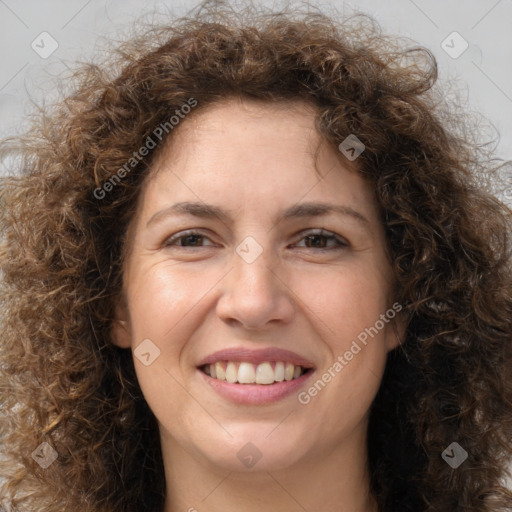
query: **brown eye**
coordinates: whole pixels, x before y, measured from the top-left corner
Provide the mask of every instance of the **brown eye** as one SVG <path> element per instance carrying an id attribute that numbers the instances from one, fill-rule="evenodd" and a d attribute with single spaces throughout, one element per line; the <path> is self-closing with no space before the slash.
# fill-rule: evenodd
<path id="1" fill-rule="evenodd" d="M 206 236 L 196 231 L 188 231 L 184 232 L 178 233 L 169 238 L 164 244 L 167 248 L 169 246 L 188 247 L 201 247 L 205 246 L 204 241 L 209 240 Z M 206 246 L 214 244 L 206 244 Z"/>
<path id="2" fill-rule="evenodd" d="M 301 246 L 306 248 L 327 249 L 334 249 L 346 247 L 349 245 L 340 238 L 334 234 L 329 232 L 320 231 L 318 232 L 311 232 L 300 239 L 305 241 L 305 245 Z"/>

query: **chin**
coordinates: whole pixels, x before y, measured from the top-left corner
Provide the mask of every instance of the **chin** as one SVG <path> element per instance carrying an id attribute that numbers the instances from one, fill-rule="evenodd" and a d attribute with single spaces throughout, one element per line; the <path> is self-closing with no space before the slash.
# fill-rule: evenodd
<path id="1" fill-rule="evenodd" d="M 213 464 L 226 470 L 239 472 L 272 471 L 285 470 L 299 463 L 306 454 L 304 443 L 304 435 L 297 439 L 284 431 L 278 432 L 279 427 L 269 436 L 272 429 L 263 429 L 255 425 L 254 427 L 242 429 L 235 435 L 224 442 L 211 440 L 209 445 L 203 452 L 204 456 Z"/>

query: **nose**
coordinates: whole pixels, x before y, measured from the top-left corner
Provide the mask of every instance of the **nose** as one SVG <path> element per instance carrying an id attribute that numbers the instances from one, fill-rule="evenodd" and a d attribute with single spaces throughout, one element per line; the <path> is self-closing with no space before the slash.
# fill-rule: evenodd
<path id="1" fill-rule="evenodd" d="M 287 323 L 291 321 L 295 312 L 295 302 L 293 298 L 293 291 L 288 287 L 283 273 L 278 271 L 278 263 L 266 249 L 255 260 L 249 263 L 235 252 L 233 256 L 233 268 L 222 282 L 222 294 L 217 303 L 217 315 L 225 322 L 233 325 L 237 324 L 248 330 L 262 330 L 277 323 Z"/>

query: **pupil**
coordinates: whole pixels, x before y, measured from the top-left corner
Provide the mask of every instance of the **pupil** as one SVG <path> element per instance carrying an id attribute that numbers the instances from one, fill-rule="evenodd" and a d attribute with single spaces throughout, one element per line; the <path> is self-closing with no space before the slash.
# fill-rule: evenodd
<path id="1" fill-rule="evenodd" d="M 199 241 L 197 240 L 201 238 L 201 235 L 188 235 L 185 239 L 187 243 L 186 244 L 187 246 L 190 241 L 190 245 L 197 245 L 193 242 L 194 240 Z"/>
<path id="2" fill-rule="evenodd" d="M 322 247 L 326 246 L 318 239 L 322 239 L 323 242 L 325 242 L 325 237 L 324 237 L 320 235 L 311 235 L 306 238 L 310 241 L 316 240 L 317 241 L 312 243 L 314 244 L 311 246 L 318 247 Z"/>

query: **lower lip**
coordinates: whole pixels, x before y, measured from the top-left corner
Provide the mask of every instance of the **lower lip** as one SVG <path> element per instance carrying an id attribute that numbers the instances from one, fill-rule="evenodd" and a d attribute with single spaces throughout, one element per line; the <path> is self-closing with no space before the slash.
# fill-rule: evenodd
<path id="1" fill-rule="evenodd" d="M 267 404 L 278 401 L 296 392 L 313 375 L 314 371 L 310 370 L 306 373 L 298 378 L 293 380 L 280 382 L 268 385 L 254 384 L 244 384 L 230 383 L 226 381 L 212 378 L 199 369 L 198 371 L 210 386 L 221 396 L 235 403 L 248 405 Z"/>

